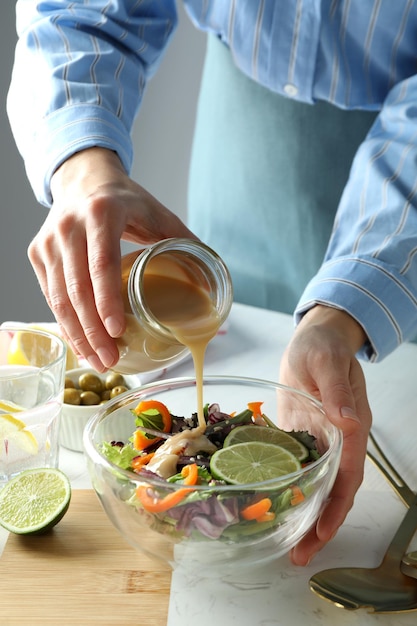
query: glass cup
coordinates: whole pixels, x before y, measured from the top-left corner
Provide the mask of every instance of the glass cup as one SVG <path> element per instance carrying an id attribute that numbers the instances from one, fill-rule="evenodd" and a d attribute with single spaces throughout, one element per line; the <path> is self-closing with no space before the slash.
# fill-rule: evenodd
<path id="1" fill-rule="evenodd" d="M 23 470 L 39 467 L 58 467 L 59 445 L 58 441 L 60 417 L 63 401 L 66 361 L 66 345 L 61 338 L 50 332 L 26 327 L 10 327 L 2 325 L 0 329 L 0 486 Z"/>

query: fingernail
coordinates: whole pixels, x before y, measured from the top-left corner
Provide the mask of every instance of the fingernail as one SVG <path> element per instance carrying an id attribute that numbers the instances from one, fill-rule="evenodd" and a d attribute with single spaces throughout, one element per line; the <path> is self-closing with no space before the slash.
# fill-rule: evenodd
<path id="1" fill-rule="evenodd" d="M 90 366 L 90 367 L 99 372 L 102 372 L 104 368 L 102 362 L 98 356 L 94 354 L 95 355 L 89 355 L 87 359 Z"/>
<path id="2" fill-rule="evenodd" d="M 97 354 L 103 365 L 108 368 L 114 365 L 115 363 L 115 359 L 113 355 L 108 349 L 104 347 L 105 348 L 100 348 L 97 350 Z"/>
<path id="3" fill-rule="evenodd" d="M 354 411 L 349 407 L 342 407 L 340 410 L 341 416 L 344 418 L 351 419 L 360 423 L 360 421 L 358 417 Z"/>
<path id="4" fill-rule="evenodd" d="M 116 316 L 110 316 L 105 319 L 105 326 L 107 331 L 111 337 L 118 337 L 122 332 L 122 326 L 119 320 Z"/>

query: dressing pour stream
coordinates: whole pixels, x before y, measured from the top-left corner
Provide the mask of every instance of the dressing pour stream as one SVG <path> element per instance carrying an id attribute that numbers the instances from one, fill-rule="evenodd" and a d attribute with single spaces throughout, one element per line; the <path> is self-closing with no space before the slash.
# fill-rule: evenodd
<path id="1" fill-rule="evenodd" d="M 193 359 L 196 382 L 198 422 L 200 431 L 204 432 L 206 425 L 204 414 L 203 385 L 203 375 L 204 359 L 207 346 L 210 341 L 217 333 L 222 321 L 207 292 L 201 287 L 192 282 L 187 282 L 168 275 L 158 274 L 152 274 L 150 270 L 145 277 L 143 287 L 146 300 L 150 310 L 153 314 L 165 327 L 169 329 L 176 340 L 189 349 Z M 161 273 L 161 266 L 159 262 L 159 270 Z"/>

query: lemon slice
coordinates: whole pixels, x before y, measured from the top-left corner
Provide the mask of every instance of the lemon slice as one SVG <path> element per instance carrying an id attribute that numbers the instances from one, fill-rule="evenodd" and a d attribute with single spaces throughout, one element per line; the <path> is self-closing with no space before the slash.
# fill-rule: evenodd
<path id="1" fill-rule="evenodd" d="M 36 342 L 34 336 L 23 330 L 17 330 L 12 338 L 7 355 L 8 364 L 13 365 L 34 365 L 40 367 L 44 366 L 49 360 L 50 343 L 47 337 L 40 335 L 36 337 Z M 66 369 L 69 370 L 77 368 L 79 364 L 78 358 L 64 339 L 67 351 L 66 356 Z M 25 330 L 43 330 L 56 336 L 61 337 L 58 333 L 34 324 L 28 324 Z"/>
<path id="2" fill-rule="evenodd" d="M 15 445 L 21 450 L 26 453 L 30 455 L 36 455 L 39 450 L 38 442 L 36 438 L 33 433 L 25 429 L 23 429 L 16 432 L 14 432 L 8 435 L 8 440 L 9 444 Z"/>
<path id="3" fill-rule="evenodd" d="M 23 407 L 20 406 L 13 402 L 9 400 L 6 400 L 0 399 L 0 411 L 10 412 L 19 412 L 23 410 Z"/>
<path id="4" fill-rule="evenodd" d="M 26 424 L 22 421 L 15 417 L 9 414 L 0 414 L 0 438 L 8 437 L 8 436 L 25 428 Z"/>
<path id="5" fill-rule="evenodd" d="M 7 439 L 9 443 L 14 445 L 28 454 L 35 455 L 38 453 L 38 441 L 31 431 L 26 430 L 26 424 L 17 418 L 9 414 L 0 414 L 0 439 Z"/>
<path id="6" fill-rule="evenodd" d="M 8 364 L 15 365 L 22 365 L 26 366 L 30 365 L 30 363 L 23 348 L 21 339 L 23 335 L 17 331 L 13 337 L 10 344 L 7 355 L 7 360 Z"/>
<path id="7" fill-rule="evenodd" d="M 253 441 L 244 443 L 238 443 L 218 450 L 212 455 L 210 463 L 210 470 L 213 476 L 230 484 L 245 484 L 262 482 L 271 479 L 280 478 L 297 471 L 301 468 L 301 462 L 290 452 L 278 445 L 262 442 Z"/>
<path id="8" fill-rule="evenodd" d="M 300 461 L 305 460 L 309 455 L 309 451 L 302 443 L 285 431 L 278 429 L 261 426 L 247 424 L 232 429 L 225 439 L 224 443 L 224 447 L 240 443 L 255 441 L 274 444 L 282 447 L 290 452 Z"/>
<path id="9" fill-rule="evenodd" d="M 68 510 L 71 497 L 71 488 L 69 479 L 62 471 L 52 468 L 43 468 L 24 471 L 7 483 L 0 492 L 0 525 L 12 533 L 28 535 L 45 533 L 58 523 Z"/>

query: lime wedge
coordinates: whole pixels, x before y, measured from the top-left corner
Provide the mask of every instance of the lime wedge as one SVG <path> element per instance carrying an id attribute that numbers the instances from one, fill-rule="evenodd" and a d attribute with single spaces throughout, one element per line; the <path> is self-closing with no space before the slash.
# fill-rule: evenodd
<path id="1" fill-rule="evenodd" d="M 254 441 L 269 443 L 283 447 L 290 452 L 300 461 L 305 460 L 309 455 L 309 451 L 302 443 L 285 431 L 278 429 L 267 427 L 247 424 L 234 428 L 225 439 L 224 446 L 225 447 L 239 443 Z"/>
<path id="2" fill-rule="evenodd" d="M 283 447 L 268 443 L 252 441 L 244 443 L 238 443 L 218 450 L 211 456 L 210 467 L 212 475 L 216 478 L 231 484 L 245 484 L 261 482 L 275 478 L 279 478 L 291 473 L 298 471 L 301 467 L 299 460 L 290 452 Z"/>
<path id="3" fill-rule="evenodd" d="M 12 533 L 28 535 L 45 533 L 60 521 L 68 509 L 71 496 L 71 488 L 69 479 L 64 473 L 57 469 L 51 468 L 41 468 L 24 471 L 6 483 L 0 492 L 0 525 Z"/>

